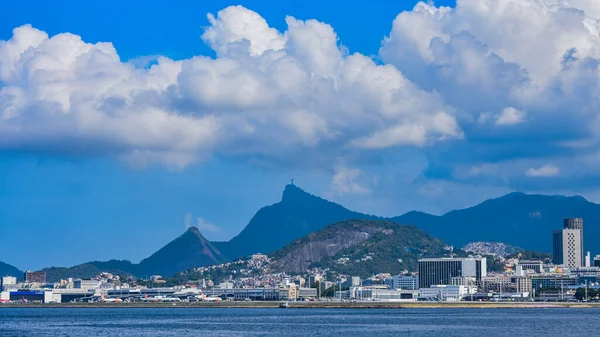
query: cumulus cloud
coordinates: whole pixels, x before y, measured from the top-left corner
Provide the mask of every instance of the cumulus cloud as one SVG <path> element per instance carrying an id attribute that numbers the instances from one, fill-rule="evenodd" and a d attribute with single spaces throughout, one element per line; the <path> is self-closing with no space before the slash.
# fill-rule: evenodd
<path id="1" fill-rule="evenodd" d="M 287 16 L 287 31 L 280 32 L 273 28 L 257 13 L 236 5 L 208 17 L 209 24 L 201 38 L 218 53 L 216 59 L 200 56 L 178 61 L 159 56 L 148 69 L 122 61 L 111 43 L 86 43 L 78 36 L 66 33 L 50 37 L 46 33 L 29 26 L 16 27 L 10 40 L 0 42 L 0 140 L 0 149 L 17 150 L 60 155 L 113 156 L 140 167 L 156 161 L 178 169 L 216 154 L 224 157 L 255 156 L 267 161 L 307 151 L 314 153 L 340 153 L 413 145 L 423 146 L 463 136 L 452 110 L 439 95 L 424 90 L 407 79 L 392 65 L 378 65 L 370 58 L 359 53 L 349 54 L 339 45 L 337 36 L 332 27 L 316 20 L 303 21 Z"/>
<path id="2" fill-rule="evenodd" d="M 474 1 L 458 0 L 455 8 L 441 7 L 421 2 L 413 10 L 400 13 L 394 21 L 391 32 L 383 41 L 379 56 L 385 63 L 395 65 L 409 80 L 427 90 L 440 93 L 445 103 L 455 107 L 456 119 L 464 133 L 465 141 L 449 150 L 447 146 L 438 146 L 427 150 L 433 167 L 450 168 L 463 167 L 460 177 L 466 181 L 480 179 L 486 175 L 501 185 L 526 172 L 528 177 L 556 176 L 559 170 L 552 167 L 535 168 L 542 161 L 580 161 L 589 156 L 600 143 L 597 135 L 600 130 L 600 36 L 599 32 L 600 6 L 594 2 L 563 0 L 492 0 Z M 432 169 L 426 173 L 433 176 L 441 174 Z M 493 167 L 494 174 L 487 172 Z"/>
<path id="3" fill-rule="evenodd" d="M 365 178 L 363 173 L 360 169 L 340 167 L 337 167 L 331 183 L 331 195 L 358 195 L 371 193 L 365 182 Z"/>
<path id="4" fill-rule="evenodd" d="M 201 39 L 215 51 L 217 57 L 198 56 L 180 61 L 158 56 L 149 68 L 122 61 L 111 43 L 86 43 L 81 37 L 68 33 L 51 36 L 30 26 L 16 27 L 11 38 L 0 44 L 0 149 L 67 156 L 111 156 L 137 166 L 158 162 L 178 169 L 215 155 L 226 158 L 252 158 L 252 162 L 316 166 L 334 170 L 331 190 L 359 194 L 369 189 L 360 160 L 382 161 L 409 148 L 419 152 L 426 162 L 425 178 L 439 181 L 457 179 L 466 184 L 484 179 L 503 186 L 514 177 L 549 177 L 574 173 L 583 178 L 592 175 L 583 165 L 572 170 L 562 162 L 597 162 L 597 149 L 600 144 L 600 5 L 593 1 L 555 0 L 458 0 L 455 9 L 422 2 L 394 18 L 391 31 L 382 42 L 377 62 L 361 53 L 353 53 L 344 48 L 334 28 L 322 22 L 285 17 L 287 29 L 279 32 L 257 13 L 240 6 L 229 7 L 210 15 Z M 423 195 L 435 195 L 440 191 L 432 185 Z M 347 159 L 345 168 L 337 167 L 341 157 Z M 565 170 L 551 165 L 538 166 L 552 161 Z"/>
<path id="5" fill-rule="evenodd" d="M 504 109 L 500 114 L 497 119 L 495 123 L 497 125 L 512 125 L 519 124 L 525 122 L 526 112 L 518 110 L 512 107 Z"/>
<path id="6" fill-rule="evenodd" d="M 552 177 L 556 176 L 560 173 L 560 169 L 554 165 L 548 164 L 538 168 L 531 168 L 526 171 L 526 175 L 530 177 Z"/>

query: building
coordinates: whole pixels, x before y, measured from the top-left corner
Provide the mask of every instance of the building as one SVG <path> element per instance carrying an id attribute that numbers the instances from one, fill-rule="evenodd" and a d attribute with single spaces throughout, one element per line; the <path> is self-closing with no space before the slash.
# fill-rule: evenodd
<path id="1" fill-rule="evenodd" d="M 505 292 L 516 291 L 516 287 L 512 284 L 510 276 L 504 275 L 494 275 L 492 276 L 487 276 L 482 279 L 482 289 L 487 292 L 494 292 L 498 293 Z"/>
<path id="2" fill-rule="evenodd" d="M 555 275 L 531 275 L 532 288 L 540 290 L 541 289 L 551 288 L 552 289 L 560 289 L 578 285 L 578 280 L 577 276 Z"/>
<path id="3" fill-rule="evenodd" d="M 451 281 L 451 285 L 477 285 L 478 283 L 475 277 L 473 276 L 462 276 L 458 277 L 452 277 Z"/>
<path id="4" fill-rule="evenodd" d="M 280 294 L 289 295 L 289 293 L 281 292 L 282 289 L 274 288 L 236 288 L 230 289 L 212 288 L 214 289 L 205 290 L 204 293 L 207 296 L 216 296 L 224 299 L 238 301 L 243 301 L 247 299 L 255 301 L 277 301 L 282 299 L 286 300 L 290 298 L 286 297 L 280 297 Z"/>
<path id="5" fill-rule="evenodd" d="M 46 283 L 46 273 L 44 272 L 34 272 L 27 270 L 29 271 L 26 271 L 24 276 L 26 284 L 27 283 L 37 283 L 42 284 Z"/>
<path id="6" fill-rule="evenodd" d="M 572 276 L 574 275 L 578 277 L 578 284 L 594 283 L 598 282 L 600 274 L 600 268 L 596 267 L 580 267 L 582 268 L 577 268 L 570 271 L 570 275 Z"/>
<path id="7" fill-rule="evenodd" d="M 288 300 L 294 300 L 299 297 L 298 296 L 298 291 L 299 287 L 295 284 L 290 284 L 289 286 L 285 287 L 279 288 L 279 296 L 281 299 Z"/>
<path id="8" fill-rule="evenodd" d="M 317 289 L 315 288 L 298 288 L 297 293 L 298 298 L 305 299 L 312 298 L 316 298 L 317 296 Z"/>
<path id="9" fill-rule="evenodd" d="M 583 256 L 581 238 L 581 229 L 561 229 L 553 232 L 553 263 L 557 265 L 564 265 L 571 269 L 581 267 L 583 266 Z"/>
<path id="10" fill-rule="evenodd" d="M 600 267 L 600 255 L 596 255 L 594 258 L 593 262 L 593 266 L 596 267 Z"/>
<path id="11" fill-rule="evenodd" d="M 17 281 L 18 280 L 14 277 L 10 276 L 5 276 L 0 279 L 0 291 L 4 291 L 7 286 L 12 285 L 16 285 Z"/>
<path id="12" fill-rule="evenodd" d="M 419 290 L 391 290 L 381 286 L 370 286 L 366 287 L 353 287 L 348 290 L 349 297 L 358 300 L 365 300 L 388 301 L 416 301 L 419 294 Z"/>
<path id="13" fill-rule="evenodd" d="M 566 229 L 570 229 L 579 230 L 580 232 L 580 249 L 582 265 L 584 262 L 584 247 L 583 242 L 584 244 L 583 233 L 583 219 L 581 218 L 565 218 L 563 221 L 563 228 Z"/>
<path id="14" fill-rule="evenodd" d="M 585 256 L 585 263 L 584 267 L 591 267 L 591 252 L 588 251 Z"/>
<path id="15" fill-rule="evenodd" d="M 419 288 L 428 288 L 433 285 L 448 285 L 452 284 L 452 279 L 458 277 L 474 277 L 478 285 L 487 274 L 487 269 L 486 258 L 479 256 L 474 257 L 470 256 L 466 258 L 434 258 L 420 259 L 418 263 L 418 274 Z"/>
<path id="16" fill-rule="evenodd" d="M 73 288 L 76 289 L 81 289 L 86 291 L 91 290 L 99 289 L 101 287 L 101 283 L 99 280 L 95 280 L 91 279 L 89 280 L 75 279 L 73 283 Z"/>
<path id="17" fill-rule="evenodd" d="M 419 291 L 420 298 L 431 300 L 448 301 L 460 301 L 464 298 L 470 295 L 473 295 L 477 293 L 477 286 L 464 286 L 460 285 L 456 286 L 448 285 L 436 285 L 426 288 L 421 288 Z"/>
<path id="18" fill-rule="evenodd" d="M 532 271 L 536 273 L 542 273 L 543 269 L 543 262 L 538 260 L 537 261 L 527 260 L 519 260 L 517 266 L 521 266 L 521 267 L 523 271 Z"/>
<path id="19" fill-rule="evenodd" d="M 563 230 L 555 231 L 553 234 L 553 260 L 554 264 L 565 265 L 571 268 L 575 268 L 584 266 L 585 257 L 584 259 L 583 232 L 583 218 L 565 218 L 563 222 Z"/>
<path id="20" fill-rule="evenodd" d="M 511 285 L 513 285 L 517 293 L 530 293 L 532 290 L 532 282 L 531 278 L 524 276 L 514 276 L 510 278 L 511 282 Z"/>
<path id="21" fill-rule="evenodd" d="M 268 258 L 268 256 L 260 253 L 255 254 L 251 255 L 251 259 L 254 260 L 267 260 Z"/>
<path id="22" fill-rule="evenodd" d="M 394 290 L 398 289 L 407 290 L 419 290 L 418 276 L 414 275 L 396 275 L 392 277 L 392 287 L 390 287 Z"/>

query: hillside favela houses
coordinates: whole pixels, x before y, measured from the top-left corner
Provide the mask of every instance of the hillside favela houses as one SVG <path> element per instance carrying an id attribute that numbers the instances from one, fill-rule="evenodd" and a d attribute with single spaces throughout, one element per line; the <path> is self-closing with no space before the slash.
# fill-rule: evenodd
<path id="1" fill-rule="evenodd" d="M 237 301 L 448 301 L 594 301 L 600 293 L 600 257 L 584 250 L 584 227 L 582 218 L 567 218 L 560 229 L 548 234 L 552 238 L 553 254 L 520 251 L 499 253 L 484 249 L 489 243 L 472 244 L 469 251 L 455 250 L 444 246 L 441 255 L 413 258 L 420 247 L 411 247 L 402 242 L 393 260 L 385 255 L 388 249 L 357 256 L 340 253 L 318 256 L 307 250 L 302 239 L 269 255 L 257 253 L 229 262 L 193 268 L 165 277 L 156 274 L 141 278 L 130 272 L 114 272 L 102 271 L 89 279 L 75 276 L 55 279 L 55 269 L 2 277 L 0 283 L 2 303 L 128 302 Z M 360 227 L 361 233 L 377 232 L 382 236 L 393 236 L 392 232 L 401 226 L 373 220 L 351 222 L 353 228 Z M 394 266 L 394 263 L 411 267 L 396 273 L 383 269 L 368 275 L 359 266 L 365 265 Z M 363 242 L 359 234 L 354 238 L 348 224 L 344 224 L 347 246 L 351 247 L 350 241 Z M 402 235 L 413 235 L 414 229 L 409 227 Z M 423 245 L 436 244 L 434 237 L 431 242 L 423 240 Z M 318 246 L 320 242 L 314 241 L 311 246 Z M 434 250 L 434 246 L 428 246 L 428 250 Z"/>

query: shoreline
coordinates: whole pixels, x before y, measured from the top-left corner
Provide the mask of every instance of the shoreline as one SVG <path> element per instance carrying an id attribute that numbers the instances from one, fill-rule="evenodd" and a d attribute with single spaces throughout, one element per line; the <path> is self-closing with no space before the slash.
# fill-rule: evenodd
<path id="1" fill-rule="evenodd" d="M 288 309 L 537 309 L 560 308 L 600 308 L 600 303 L 553 302 L 436 302 L 432 303 L 422 302 L 288 302 Z M 135 308 L 139 309 L 146 308 L 267 308 L 279 308 L 280 302 L 258 302 L 251 302 L 191 303 L 85 303 L 35 304 L 24 303 L 12 304 L 0 304 L 0 310 L 7 308 L 79 308 L 83 309 L 102 308 Z"/>

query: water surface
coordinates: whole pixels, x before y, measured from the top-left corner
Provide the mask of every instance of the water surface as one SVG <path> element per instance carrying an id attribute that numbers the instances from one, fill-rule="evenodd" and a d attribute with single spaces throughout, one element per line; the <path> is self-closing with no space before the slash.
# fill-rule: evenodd
<path id="1" fill-rule="evenodd" d="M 417 336 L 600 336 L 598 325 L 600 309 L 296 309 L 196 308 L 76 308 L 72 309 L 44 308 L 0 308 L 0 336 L 216 336 L 396 336 L 400 335 Z"/>

